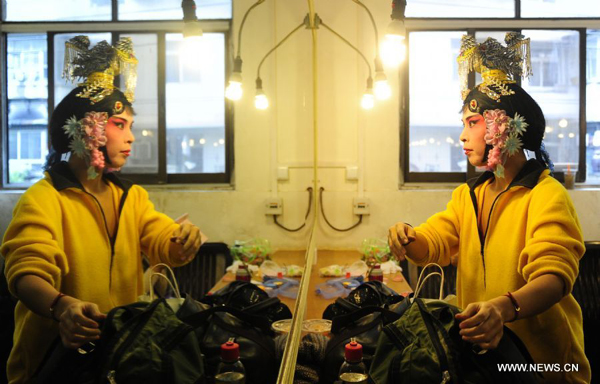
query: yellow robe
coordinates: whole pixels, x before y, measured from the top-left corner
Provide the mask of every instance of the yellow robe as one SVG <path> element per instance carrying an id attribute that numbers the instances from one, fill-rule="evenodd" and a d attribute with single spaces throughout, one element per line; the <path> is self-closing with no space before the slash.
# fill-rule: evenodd
<path id="1" fill-rule="evenodd" d="M 522 339 L 536 363 L 559 364 L 561 372 L 542 372 L 545 382 L 560 383 L 590 383 L 591 373 L 589 363 L 584 353 L 584 347 L 581 309 L 571 293 L 574 282 L 578 274 L 579 261 L 585 251 L 583 237 L 577 215 L 569 195 L 562 185 L 548 174 L 536 160 L 530 160 L 524 167 L 506 191 L 499 195 L 490 214 L 489 229 L 485 238 L 480 238 L 477 223 L 477 202 L 481 200 L 482 188 L 494 175 L 488 171 L 478 179 L 462 185 L 454 191 L 445 211 L 436 214 L 415 230 L 427 239 L 429 253 L 428 260 L 411 260 L 421 266 L 432 261 L 444 266 L 451 263 L 457 266 L 457 294 L 459 306 L 464 309 L 469 303 L 488 300 L 517 290 L 533 279 L 545 274 L 554 274 L 561 277 L 565 284 L 565 295 L 562 300 L 541 314 L 506 324 Z M 578 372 L 565 372 L 565 364 L 577 364 Z"/>
<path id="2" fill-rule="evenodd" d="M 13 218 L 5 234 L 0 251 L 6 262 L 5 272 L 11 293 L 15 294 L 15 282 L 21 276 L 31 274 L 41 277 L 61 292 L 84 301 L 95 302 L 104 313 L 115 307 L 135 302 L 143 289 L 141 252 L 149 257 L 151 264 L 162 262 L 175 266 L 182 264 L 177 255 L 169 255 L 170 236 L 178 226 L 172 219 L 156 211 L 145 190 L 139 186 L 122 181 L 112 174 L 104 175 L 113 193 L 114 205 L 118 211 L 118 228 L 114 240 L 109 237 L 100 205 L 94 197 L 83 190 L 80 184 L 64 162 L 52 168 L 44 178 L 29 188 L 22 196 L 14 209 Z M 20 302 L 16 306 L 14 344 L 8 363 L 7 371 L 10 384 L 28 382 L 40 363 L 49 346 L 58 335 L 58 323 L 51 319 L 37 315 Z"/>

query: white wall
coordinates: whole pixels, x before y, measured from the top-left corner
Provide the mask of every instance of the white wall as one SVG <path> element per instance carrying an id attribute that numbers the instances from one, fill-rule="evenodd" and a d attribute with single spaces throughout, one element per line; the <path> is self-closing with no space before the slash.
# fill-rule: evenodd
<path id="1" fill-rule="evenodd" d="M 296 233 L 287 233 L 274 225 L 271 218 L 264 215 L 263 203 L 266 198 L 277 195 L 284 200 L 284 214 L 280 221 L 293 228 L 302 223 L 308 198 L 306 188 L 312 185 L 313 133 L 313 104 L 311 32 L 302 28 L 264 62 L 261 72 L 264 90 L 272 104 L 265 112 L 256 110 L 253 104 L 256 69 L 263 55 L 277 42 L 301 22 L 308 11 L 307 1 L 274 0 L 265 2 L 251 13 L 244 28 L 242 42 L 243 73 L 245 94 L 235 107 L 235 168 L 233 185 L 207 189 L 203 186 L 149 186 L 150 195 L 157 208 L 174 217 L 187 212 L 212 241 L 232 242 L 253 237 L 266 237 L 278 249 L 303 249 L 307 241 L 308 228 Z M 370 111 L 363 111 L 358 104 L 366 85 L 367 71 L 362 59 L 322 27 L 318 31 L 317 110 L 318 136 L 319 184 L 325 188 L 324 207 L 330 221 L 339 227 L 347 227 L 358 219 L 352 213 L 352 199 L 362 194 L 371 201 L 371 213 L 357 229 L 343 233 L 334 232 L 319 218 L 318 247 L 332 249 L 357 249 L 364 238 L 386 237 L 388 227 L 397 221 L 419 224 L 432 214 L 444 208 L 455 185 L 403 186 L 400 175 L 399 92 L 399 72 L 386 71 L 394 93 L 391 99 L 379 103 Z M 366 12 L 349 0 L 316 0 L 316 11 L 324 22 L 362 50 L 371 63 L 374 56 L 374 33 Z M 600 240 L 600 189 L 578 189 L 570 192 L 579 214 L 586 240 Z M 363 0 L 373 13 L 382 38 L 389 19 L 390 1 Z M 4 233 L 19 192 L 0 192 L 0 233 Z M 256 0 L 234 0 L 234 24 L 237 49 L 237 29 L 245 11 Z M 276 182 L 275 175 L 276 166 L 290 166 L 289 180 Z M 359 166 L 360 181 L 346 181 L 345 166 Z"/>

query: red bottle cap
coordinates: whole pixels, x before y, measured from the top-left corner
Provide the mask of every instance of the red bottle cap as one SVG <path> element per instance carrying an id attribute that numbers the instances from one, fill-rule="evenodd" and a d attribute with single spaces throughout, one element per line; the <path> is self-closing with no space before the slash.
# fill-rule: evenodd
<path id="1" fill-rule="evenodd" d="M 349 362 L 357 362 L 361 361 L 363 356 L 362 349 L 362 345 L 358 343 L 355 341 L 351 341 L 350 343 L 346 344 L 345 349 L 345 360 Z"/>
<path id="2" fill-rule="evenodd" d="M 347 279 L 351 278 L 351 273 L 350 272 L 346 272 L 345 277 Z"/>
<path id="3" fill-rule="evenodd" d="M 228 342 L 222 344 L 221 347 L 221 358 L 223 361 L 230 362 L 239 359 L 239 344 L 236 343 L 232 341 L 226 341 Z"/>
<path id="4" fill-rule="evenodd" d="M 283 272 L 277 272 L 277 277 L 279 278 L 283 278 Z"/>

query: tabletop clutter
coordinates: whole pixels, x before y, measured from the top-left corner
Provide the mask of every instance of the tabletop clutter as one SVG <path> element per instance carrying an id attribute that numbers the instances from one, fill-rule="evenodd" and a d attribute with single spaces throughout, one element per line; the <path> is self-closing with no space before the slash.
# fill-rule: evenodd
<path id="1" fill-rule="evenodd" d="M 245 241 L 236 240 L 231 248 L 231 251 L 234 261 L 226 270 L 235 276 L 235 280 L 251 282 L 268 293 L 270 297 L 281 296 L 295 299 L 298 293 L 299 281 L 303 274 L 304 268 L 295 264 L 287 265 L 280 265 L 271 258 L 273 251 L 268 239 L 255 238 Z M 363 258 L 344 265 L 334 264 L 319 268 L 318 272 L 320 277 L 331 277 L 333 278 L 315 286 L 316 293 L 326 299 L 332 299 L 346 296 L 355 288 L 368 279 L 384 282 L 388 279 L 383 276 L 402 272 L 398 258 L 392 254 L 386 241 L 381 239 L 365 239 L 362 243 L 360 249 Z M 403 279 L 399 276 L 395 278 Z"/>

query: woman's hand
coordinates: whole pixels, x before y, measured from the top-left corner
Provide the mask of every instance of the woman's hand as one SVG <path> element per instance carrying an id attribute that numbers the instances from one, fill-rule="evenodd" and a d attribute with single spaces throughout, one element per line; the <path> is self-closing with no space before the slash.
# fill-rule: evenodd
<path id="1" fill-rule="evenodd" d="M 493 349 L 497 347 L 503 335 L 503 326 L 506 321 L 503 316 L 503 309 L 497 299 L 495 299 L 489 301 L 472 303 L 467 306 L 462 312 L 456 315 L 456 319 L 460 321 L 460 334 L 465 341 L 475 344 L 484 350 Z"/>
<path id="2" fill-rule="evenodd" d="M 406 251 L 405 246 L 416 240 L 416 231 L 410 225 L 400 222 L 389 228 L 388 239 L 388 243 L 390 247 L 391 252 L 397 256 L 401 261 L 405 259 Z"/>
<path id="3" fill-rule="evenodd" d="M 181 224 L 179 228 L 174 231 L 170 241 L 172 241 L 183 246 L 179 252 L 181 260 L 186 262 L 192 259 L 197 253 L 202 243 L 201 233 L 198 227 L 192 224 L 188 221 Z"/>
<path id="4" fill-rule="evenodd" d="M 96 304 L 89 302 L 80 301 L 71 297 L 65 296 L 59 303 L 56 310 L 56 317 L 59 321 L 59 331 L 62 343 L 67 348 L 76 349 L 89 342 L 92 342 L 99 339 L 101 334 L 99 322 L 105 319 L 106 315 L 101 312 Z"/>

